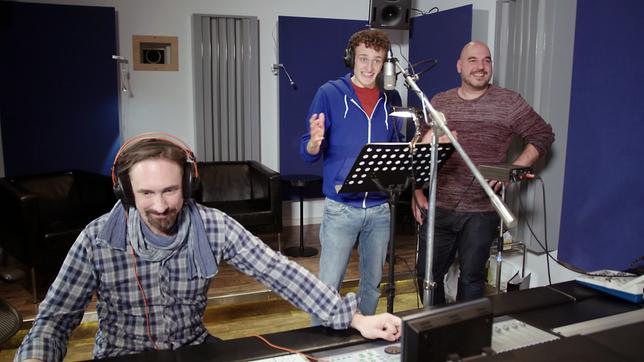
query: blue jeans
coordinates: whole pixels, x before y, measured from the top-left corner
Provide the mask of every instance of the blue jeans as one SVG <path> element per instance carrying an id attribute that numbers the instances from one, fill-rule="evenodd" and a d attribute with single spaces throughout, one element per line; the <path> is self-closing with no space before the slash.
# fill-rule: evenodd
<path id="1" fill-rule="evenodd" d="M 500 220 L 496 212 L 458 212 L 437 207 L 435 217 L 433 268 L 432 275 L 436 284 L 434 291 L 433 305 L 445 304 L 444 277 L 458 252 L 460 273 L 457 290 L 457 301 L 467 301 L 483 297 L 485 282 L 485 265 L 490 255 L 491 244 L 498 235 Z M 425 270 L 427 222 L 423 222 L 420 233 L 420 241 L 417 267 L 419 286 L 423 285 Z M 422 299 L 422 287 L 419 291 Z"/>
<path id="2" fill-rule="evenodd" d="M 338 291 L 342 283 L 354 244 L 359 240 L 359 264 L 360 276 L 358 294 L 360 312 L 365 315 L 371 315 L 375 313 L 380 294 L 379 285 L 381 281 L 383 266 L 385 261 L 389 239 L 390 213 L 387 203 L 364 209 L 351 206 L 326 198 L 325 203 L 325 208 L 320 231 L 321 250 L 319 279 Z"/>

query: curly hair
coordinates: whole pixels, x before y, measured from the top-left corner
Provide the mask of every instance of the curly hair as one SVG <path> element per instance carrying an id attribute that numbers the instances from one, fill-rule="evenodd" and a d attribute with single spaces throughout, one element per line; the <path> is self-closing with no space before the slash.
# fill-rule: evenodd
<path id="1" fill-rule="evenodd" d="M 377 51 L 385 50 L 386 51 L 390 48 L 391 44 L 389 38 L 385 32 L 379 29 L 367 29 L 355 33 L 351 36 L 348 42 L 347 48 L 351 50 L 355 55 L 355 48 L 361 44 L 364 44 L 366 48 L 371 48 Z"/>

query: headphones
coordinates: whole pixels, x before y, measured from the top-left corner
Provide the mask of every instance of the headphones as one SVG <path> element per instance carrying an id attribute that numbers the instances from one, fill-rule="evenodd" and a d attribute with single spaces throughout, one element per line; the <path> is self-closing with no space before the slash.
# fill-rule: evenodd
<path id="1" fill-rule="evenodd" d="M 344 60 L 344 64 L 349 68 L 353 69 L 354 67 L 354 51 L 352 47 L 350 46 L 351 42 L 351 40 L 349 40 L 349 42 L 346 48 L 345 48 L 343 60 Z"/>
<path id="2" fill-rule="evenodd" d="M 113 191 L 116 197 L 121 200 L 125 206 L 134 206 L 134 197 L 130 180 L 128 175 L 121 175 L 121 170 L 117 169 L 118 162 L 124 153 L 130 152 L 134 148 L 138 147 L 142 149 L 153 146 L 157 147 L 161 144 L 165 143 L 167 148 L 173 146 L 184 152 L 186 157 L 184 162 L 184 166 L 182 184 L 182 191 L 184 200 L 190 198 L 194 190 L 198 189 L 200 183 L 197 162 L 193 152 L 185 143 L 175 136 L 167 133 L 159 132 L 153 132 L 151 133 L 146 133 L 130 138 L 119 148 L 112 165 L 111 174 L 113 186 Z M 151 143 L 145 144 L 148 140 Z"/>
<path id="3" fill-rule="evenodd" d="M 347 46 L 344 50 L 344 58 L 343 56 L 344 63 L 347 67 L 353 69 L 353 63 L 355 59 L 354 56 L 354 51 L 352 47 L 351 46 L 351 42 L 356 35 L 357 33 L 350 36 L 348 43 L 347 41 Z"/>

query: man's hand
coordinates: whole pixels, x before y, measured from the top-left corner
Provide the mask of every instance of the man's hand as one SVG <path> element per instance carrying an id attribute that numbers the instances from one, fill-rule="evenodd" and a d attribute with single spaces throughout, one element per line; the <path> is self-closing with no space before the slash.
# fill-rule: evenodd
<path id="1" fill-rule="evenodd" d="M 325 128 L 325 117 L 323 112 L 318 114 L 313 114 L 309 120 L 310 126 L 310 138 L 306 147 L 308 154 L 315 155 L 319 153 L 321 144 L 324 138 Z"/>
<path id="2" fill-rule="evenodd" d="M 364 316 L 359 313 L 356 313 L 351 322 L 351 326 L 360 332 L 363 337 L 370 339 L 383 339 L 389 341 L 395 341 L 399 339 L 401 335 L 401 319 L 398 317 L 388 313 L 384 313 L 372 316 Z"/>
<path id="3" fill-rule="evenodd" d="M 414 197 L 412 197 L 412 202 L 411 206 L 414 217 L 418 224 L 422 225 L 429 206 L 428 204 L 428 200 L 423 191 L 424 190 L 414 190 Z M 420 143 L 431 143 L 433 134 L 433 130 L 429 129 L 422 137 Z M 439 143 L 452 143 L 447 135 L 443 134 L 438 139 Z M 456 131 L 453 131 L 452 134 L 457 140 L 458 136 Z"/>
<path id="4" fill-rule="evenodd" d="M 494 193 L 498 193 L 500 191 L 503 184 L 503 182 L 498 180 L 489 179 L 485 181 L 487 181 L 489 186 L 491 187 L 494 192 Z"/>
<path id="5" fill-rule="evenodd" d="M 431 145 L 433 135 L 433 131 L 434 130 L 430 129 L 422 136 L 420 143 L 430 143 Z M 446 134 L 442 134 L 438 139 L 439 143 L 451 143 L 451 141 L 447 135 Z M 456 131 L 452 131 L 452 136 L 453 134 L 454 138 L 458 139 L 458 132 Z"/>
<path id="6" fill-rule="evenodd" d="M 412 202 L 411 206 L 414 217 L 418 223 L 418 224 L 422 225 L 424 221 L 424 217 L 427 209 L 428 209 L 428 201 L 422 189 L 418 189 L 420 190 L 415 190 L 412 198 Z"/>

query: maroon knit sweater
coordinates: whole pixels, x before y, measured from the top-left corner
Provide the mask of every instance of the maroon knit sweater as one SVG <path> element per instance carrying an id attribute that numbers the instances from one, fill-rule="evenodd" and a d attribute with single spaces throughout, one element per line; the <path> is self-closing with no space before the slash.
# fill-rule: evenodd
<path id="1" fill-rule="evenodd" d="M 507 163 L 507 153 L 514 133 L 523 139 L 524 144 L 532 144 L 539 152 L 540 156 L 545 154 L 554 140 L 552 129 L 518 93 L 491 84 L 485 94 L 475 100 L 465 100 L 458 96 L 456 88 L 440 93 L 433 97 L 431 102 L 434 107 L 445 114 L 449 129 L 458 133 L 457 137 L 458 141 L 476 166 L 483 164 Z M 438 207 L 465 212 L 494 210 L 482 188 L 474 178 L 458 153 L 455 151 L 438 174 L 437 203 Z"/>

